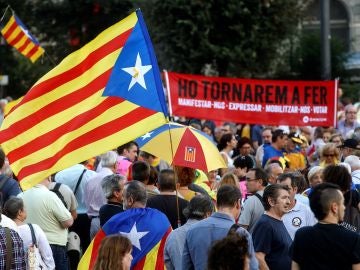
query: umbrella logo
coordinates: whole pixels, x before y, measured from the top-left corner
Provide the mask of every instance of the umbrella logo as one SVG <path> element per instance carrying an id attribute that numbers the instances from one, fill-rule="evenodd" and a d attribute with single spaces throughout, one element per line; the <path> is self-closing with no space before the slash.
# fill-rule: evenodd
<path id="1" fill-rule="evenodd" d="M 186 146 L 185 149 L 185 161 L 191 162 L 195 162 L 196 152 L 196 148 L 192 147 L 190 147 Z"/>

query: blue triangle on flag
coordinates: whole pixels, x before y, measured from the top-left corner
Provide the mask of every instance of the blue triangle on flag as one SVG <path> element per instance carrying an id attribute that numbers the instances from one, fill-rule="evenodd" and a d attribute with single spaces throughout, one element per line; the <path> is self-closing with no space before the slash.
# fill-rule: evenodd
<path id="1" fill-rule="evenodd" d="M 138 20 L 131 34 L 123 48 L 116 62 L 109 80 L 102 95 L 105 96 L 117 96 L 143 107 L 156 111 L 164 112 L 165 100 L 161 82 L 159 70 L 157 66 L 156 60 L 152 57 L 150 40 L 145 39 L 142 26 Z"/>

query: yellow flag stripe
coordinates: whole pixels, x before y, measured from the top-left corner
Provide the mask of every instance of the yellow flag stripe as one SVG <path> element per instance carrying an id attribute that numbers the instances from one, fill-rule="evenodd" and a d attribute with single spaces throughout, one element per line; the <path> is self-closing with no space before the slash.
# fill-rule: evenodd
<path id="1" fill-rule="evenodd" d="M 13 16 L 12 15 L 8 22 L 5 26 L 1 31 L 1 32 L 3 35 L 8 31 L 11 26 L 15 21 L 15 17 Z"/>
<path id="2" fill-rule="evenodd" d="M 142 269 L 155 269 L 156 264 L 157 260 L 157 257 L 159 249 L 161 243 L 161 239 L 154 247 L 154 248 L 150 250 L 150 252 L 146 254 L 146 259 L 144 264 L 144 268 Z"/>

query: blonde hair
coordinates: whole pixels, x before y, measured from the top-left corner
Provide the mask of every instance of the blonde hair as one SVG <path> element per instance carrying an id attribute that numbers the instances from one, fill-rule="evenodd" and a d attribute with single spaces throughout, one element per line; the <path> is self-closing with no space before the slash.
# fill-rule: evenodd
<path id="1" fill-rule="evenodd" d="M 238 180 L 236 175 L 232 173 L 226 173 L 226 174 L 222 176 L 220 183 L 220 187 L 224 185 L 230 185 L 238 187 Z"/>

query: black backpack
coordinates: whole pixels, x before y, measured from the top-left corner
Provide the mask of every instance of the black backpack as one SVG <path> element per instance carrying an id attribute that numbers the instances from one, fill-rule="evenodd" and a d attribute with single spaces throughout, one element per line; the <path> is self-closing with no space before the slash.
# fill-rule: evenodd
<path id="1" fill-rule="evenodd" d="M 68 209 L 67 205 L 63 196 L 59 190 L 61 185 L 61 183 L 56 183 L 53 189 L 50 189 L 50 191 L 54 192 L 59 198 L 61 200 L 65 207 L 66 208 Z"/>

